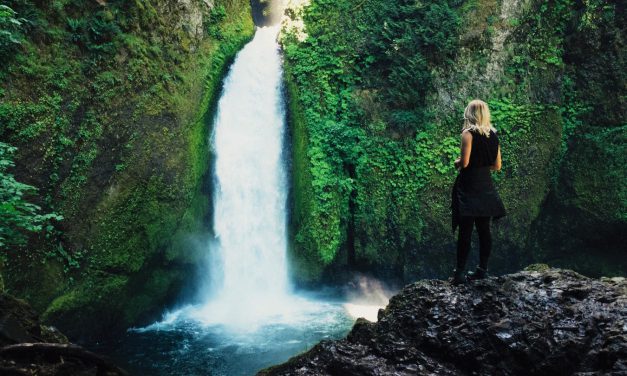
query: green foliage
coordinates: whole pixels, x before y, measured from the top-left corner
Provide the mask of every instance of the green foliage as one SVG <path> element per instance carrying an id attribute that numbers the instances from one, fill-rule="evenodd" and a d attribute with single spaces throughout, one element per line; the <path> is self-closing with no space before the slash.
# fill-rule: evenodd
<path id="1" fill-rule="evenodd" d="M 540 1 L 534 5 L 533 11 L 526 13 L 515 33 L 519 34 L 520 41 L 515 47 L 516 53 L 508 69 L 517 78 L 521 81 L 538 71 L 545 71 L 557 68 L 563 68 L 564 42 L 564 35 L 567 31 L 568 24 L 574 13 L 574 2 L 570 0 L 560 0 L 556 1 Z"/>
<path id="2" fill-rule="evenodd" d="M 94 316 L 80 330 L 89 331 L 98 325 L 109 326 L 114 310 L 124 311 L 125 326 L 148 309 L 157 306 L 172 293 L 170 284 L 182 283 L 182 270 L 191 262 L 195 255 L 186 244 L 186 234 L 204 230 L 203 222 L 211 207 L 201 189 L 210 163 L 208 138 L 221 81 L 232 58 L 254 31 L 247 0 L 215 0 L 212 15 L 204 4 L 196 4 L 206 23 L 210 19 L 220 34 L 198 36 L 187 28 L 184 10 L 164 11 L 167 3 L 146 1 L 97 3 L 72 0 L 44 3 L 16 0 L 9 3 L 14 10 L 33 21 L 33 25 L 11 62 L 0 67 L 0 139 L 17 146 L 15 180 L 22 181 L 26 176 L 37 181 L 43 204 L 64 216 L 63 232 L 46 233 L 46 237 L 29 237 L 29 251 L 11 255 L 2 269 L 9 288 L 32 301 L 43 311 L 55 297 L 64 302 L 49 309 L 50 317 L 62 321 L 68 310 L 83 310 L 82 304 L 94 304 Z M 151 296 L 129 290 L 114 280 L 138 279 L 137 286 L 142 286 L 155 264 L 163 265 L 168 278 L 160 278 Z M 89 292 L 93 284 L 107 286 L 112 283 L 125 304 L 111 308 Z"/>
<path id="3" fill-rule="evenodd" d="M 592 0 L 578 3 L 571 0 L 533 1 L 524 5 L 485 1 L 389 1 L 385 0 L 345 1 L 314 0 L 302 8 L 287 8 L 290 19 L 282 33 L 294 145 L 294 174 L 293 257 L 298 265 L 296 276 L 308 281 L 319 277 L 329 265 L 345 265 L 349 248 L 356 251 L 357 267 L 379 272 L 391 268 L 390 274 L 446 269 L 441 256 L 450 243 L 450 187 L 456 174 L 452 164 L 459 151 L 460 116 L 466 103 L 477 96 L 489 102 L 502 147 L 503 169 L 493 175 L 510 215 L 505 221 L 508 231 L 495 236 L 507 251 L 496 252 L 495 261 L 507 269 L 530 262 L 532 250 L 529 229 L 538 219 L 550 189 L 554 189 L 574 136 L 583 131 L 587 123 L 603 126 L 624 121 L 624 89 L 615 83 L 624 82 L 623 50 L 619 24 L 624 23 L 615 3 Z M 349 232 L 354 235 L 355 244 L 347 244 Z M 499 254 L 515 254 L 516 262 Z M 599 63 L 589 63 L 592 53 Z"/>
<path id="4" fill-rule="evenodd" d="M 219 39 L 223 39 L 222 33 L 220 29 L 220 24 L 226 16 L 226 8 L 222 5 L 217 5 L 211 10 L 211 14 L 209 18 L 205 23 L 205 28 L 208 35 L 215 38 Z"/>
<path id="5" fill-rule="evenodd" d="M 440 144 L 426 134 L 428 114 L 425 110 L 426 94 L 432 83 L 432 70 L 436 65 L 450 62 L 456 54 L 457 36 L 460 18 L 453 9 L 453 2 L 416 4 L 412 1 L 393 2 L 365 1 L 356 6 L 350 1 L 315 1 L 303 11 L 307 37 L 301 41 L 297 30 L 284 32 L 282 39 L 286 62 L 286 74 L 291 95 L 290 112 L 299 114 L 293 118 L 296 143 L 294 158 L 299 167 L 295 169 L 296 202 L 295 229 L 296 254 L 322 266 L 336 261 L 350 227 L 356 227 L 358 235 L 375 245 L 360 242 L 356 245 L 362 262 L 381 261 L 380 256 L 371 251 L 386 246 L 399 247 L 420 237 L 421 220 L 412 216 L 420 203 L 410 198 L 423 188 L 432 176 L 450 174 L 453 170 L 452 162 L 457 138 L 448 137 Z M 351 200 L 355 204 L 351 212 Z"/>
<path id="6" fill-rule="evenodd" d="M 522 163 L 526 162 L 517 157 L 517 152 L 521 151 L 530 146 L 530 140 L 534 138 L 533 132 L 545 132 L 548 130 L 542 129 L 544 121 L 541 124 L 540 120 L 545 113 L 547 106 L 541 104 L 537 105 L 519 104 L 513 103 L 509 98 L 503 98 L 499 100 L 493 100 L 489 102 L 494 123 L 498 130 L 498 134 L 503 144 L 502 149 L 509 151 L 502 156 L 505 175 L 510 175 L 515 171 L 520 169 Z M 551 106 L 552 110 L 556 110 L 558 106 Z M 497 179 L 504 178 L 501 174 Z"/>
<path id="7" fill-rule="evenodd" d="M 51 220 L 62 220 L 61 216 L 54 213 L 42 214 L 39 206 L 30 202 L 29 197 L 36 193 L 36 189 L 32 186 L 16 181 L 13 175 L 7 171 L 14 166 L 13 155 L 16 149 L 0 141 L 0 250 L 5 250 L 10 246 L 23 245 L 27 238 L 27 233 L 31 232 L 41 232 L 45 229 L 52 230 Z"/>
<path id="8" fill-rule="evenodd" d="M 79 19 L 67 18 L 67 23 L 70 34 L 70 40 L 73 42 L 83 42 L 83 35 L 85 31 L 85 20 Z"/>
<path id="9" fill-rule="evenodd" d="M 580 21 L 577 27 L 580 31 L 597 30 L 602 25 L 609 23 L 613 23 L 616 19 L 617 4 L 603 0 L 583 0 L 585 7 L 584 13 L 581 16 Z"/>
<path id="10" fill-rule="evenodd" d="M 565 74 L 563 81 L 563 87 L 564 99 L 562 104 L 559 109 L 563 123 L 562 132 L 560 156 L 560 163 L 568 149 L 568 140 L 574 135 L 576 130 L 581 128 L 584 125 L 583 120 L 592 110 L 591 104 L 587 104 L 583 99 L 579 98 L 574 80 L 569 76 Z"/>
<path id="11" fill-rule="evenodd" d="M 24 26 L 29 21 L 21 17 L 17 18 L 17 13 L 11 8 L 3 4 L 0 4 L 0 60 L 6 59 L 14 51 L 16 46 L 22 44 L 23 38 L 23 30 Z"/>
<path id="12" fill-rule="evenodd" d="M 52 247 L 50 251 L 46 254 L 47 258 L 53 258 L 58 260 L 63 267 L 64 274 L 68 274 L 72 271 L 80 269 L 82 260 L 85 255 L 84 252 L 80 251 L 69 252 L 62 244 L 58 244 L 54 247 Z M 73 277 L 69 276 L 72 280 L 70 281 L 73 282 Z"/>

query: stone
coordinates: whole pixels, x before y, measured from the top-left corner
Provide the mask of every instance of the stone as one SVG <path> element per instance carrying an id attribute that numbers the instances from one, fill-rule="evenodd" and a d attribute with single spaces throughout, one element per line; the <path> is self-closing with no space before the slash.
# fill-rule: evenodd
<path id="1" fill-rule="evenodd" d="M 392 299 L 375 324 L 359 319 L 345 339 L 321 342 L 309 351 L 294 357 L 287 362 L 261 371 L 258 375 L 476 375 L 534 375 L 607 374 L 623 375 L 627 369 L 627 282 L 624 278 L 604 279 L 591 279 L 569 270 L 534 267 L 521 272 L 474 282 L 468 285 L 454 286 L 445 281 L 424 280 L 408 285 Z"/>
<path id="2" fill-rule="evenodd" d="M 38 313 L 25 302 L 4 293 L 0 293 L 0 374 L 7 375 L 106 375 L 110 376 L 127 375 L 125 371 L 121 369 L 108 359 L 74 344 L 70 344 L 65 336 L 55 328 L 47 326 L 41 324 Z"/>

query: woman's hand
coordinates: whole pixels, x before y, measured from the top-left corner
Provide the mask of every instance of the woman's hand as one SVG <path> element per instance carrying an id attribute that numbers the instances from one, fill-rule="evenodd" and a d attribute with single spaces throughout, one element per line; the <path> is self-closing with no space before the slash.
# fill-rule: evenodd
<path id="1" fill-rule="evenodd" d="M 495 171 L 499 171 L 500 170 L 502 165 L 501 154 L 500 146 L 499 144 L 497 151 L 497 157 L 494 165 L 490 166 L 490 169 Z"/>
<path id="2" fill-rule="evenodd" d="M 461 157 L 459 157 L 454 161 L 454 165 L 456 169 L 459 169 L 461 166 Z"/>

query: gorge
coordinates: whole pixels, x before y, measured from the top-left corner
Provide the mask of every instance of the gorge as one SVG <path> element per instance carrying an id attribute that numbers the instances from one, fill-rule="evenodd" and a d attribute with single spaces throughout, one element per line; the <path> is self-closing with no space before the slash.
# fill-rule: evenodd
<path id="1" fill-rule="evenodd" d="M 277 13 L 277 2 L 237 0 L 38 1 L 8 0 L 0 7 L 0 197 L 0 290 L 26 300 L 40 313 L 43 324 L 56 326 L 73 341 L 112 355 L 135 371 L 198 373 L 210 368 L 217 374 L 249 374 L 310 348 L 321 338 L 342 338 L 355 320 L 346 309 L 346 292 L 357 291 L 362 279 L 400 287 L 420 279 L 447 277 L 451 272 L 455 238 L 450 232 L 449 191 L 456 174 L 452 163 L 459 152 L 460 117 L 466 101 L 479 96 L 489 103 L 503 147 L 503 170 L 492 175 L 510 214 L 494 228 L 493 274 L 506 274 L 538 261 L 594 277 L 624 276 L 627 265 L 622 237 L 627 223 L 625 89 L 624 4 L 615 1 L 529 0 L 366 1 L 330 0 L 290 1 Z"/>

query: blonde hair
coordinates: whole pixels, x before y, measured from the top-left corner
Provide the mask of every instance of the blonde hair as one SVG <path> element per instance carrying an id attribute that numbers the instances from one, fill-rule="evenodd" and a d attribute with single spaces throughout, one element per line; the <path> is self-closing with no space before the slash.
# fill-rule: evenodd
<path id="1" fill-rule="evenodd" d="M 479 99 L 475 99 L 468 104 L 464 111 L 464 124 L 462 130 L 475 130 L 479 133 L 487 137 L 489 137 L 491 130 L 496 133 L 496 129 L 492 126 L 491 121 L 490 112 L 487 103 Z"/>

